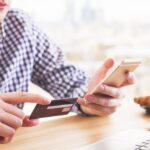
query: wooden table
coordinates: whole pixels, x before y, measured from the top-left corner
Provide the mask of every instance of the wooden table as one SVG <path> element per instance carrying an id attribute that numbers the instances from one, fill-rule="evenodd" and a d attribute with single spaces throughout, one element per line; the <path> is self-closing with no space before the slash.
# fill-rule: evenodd
<path id="1" fill-rule="evenodd" d="M 1 145 L 0 150 L 71 150 L 76 149 L 80 147 L 97 141 L 105 137 L 124 130 L 129 129 L 141 128 L 145 129 L 146 128 L 150 128 L 150 116 L 146 115 L 145 116 L 144 110 L 137 105 L 131 102 L 124 102 L 122 106 L 119 108 L 117 112 L 112 115 L 108 117 L 91 117 L 85 118 L 78 116 L 64 116 L 63 118 L 59 118 L 43 122 L 38 126 L 30 128 L 22 128 L 18 130 L 13 140 L 10 144 Z"/>

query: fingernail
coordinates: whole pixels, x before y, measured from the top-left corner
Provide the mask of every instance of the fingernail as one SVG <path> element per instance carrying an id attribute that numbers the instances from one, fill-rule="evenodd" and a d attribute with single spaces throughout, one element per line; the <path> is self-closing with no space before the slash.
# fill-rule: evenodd
<path id="1" fill-rule="evenodd" d="M 44 96 L 44 101 L 49 104 L 51 103 L 51 100 L 45 97 Z"/>
<path id="2" fill-rule="evenodd" d="M 103 84 L 102 83 L 99 87 L 99 88 L 101 91 L 105 91 L 105 85 Z"/>
<path id="3" fill-rule="evenodd" d="M 84 100 L 80 98 L 78 98 L 77 102 L 82 105 L 83 103 L 84 105 Z"/>
<path id="4" fill-rule="evenodd" d="M 81 105 L 85 105 L 88 104 L 87 99 L 84 98 L 86 97 L 82 98 L 81 100 L 81 98 L 76 101 Z"/>

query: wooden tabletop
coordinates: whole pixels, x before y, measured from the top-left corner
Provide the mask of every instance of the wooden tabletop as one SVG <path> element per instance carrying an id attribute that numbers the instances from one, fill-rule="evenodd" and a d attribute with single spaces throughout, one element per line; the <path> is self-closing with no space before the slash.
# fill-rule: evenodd
<path id="1" fill-rule="evenodd" d="M 150 116 L 146 115 L 144 110 L 139 106 L 133 103 L 129 102 L 124 102 L 122 106 L 118 110 L 117 112 L 112 115 L 108 117 L 88 117 L 84 118 L 76 115 L 70 116 L 65 116 L 62 118 L 57 118 L 49 120 L 50 121 L 43 122 L 39 125 L 35 127 L 29 128 L 20 128 L 17 132 L 13 140 L 10 144 L 0 145 L 0 150 L 56 150 L 71 150 L 76 149 L 80 147 L 97 141 L 105 137 L 124 130 L 129 129 L 141 128 L 146 129 L 144 128 L 150 129 Z"/>

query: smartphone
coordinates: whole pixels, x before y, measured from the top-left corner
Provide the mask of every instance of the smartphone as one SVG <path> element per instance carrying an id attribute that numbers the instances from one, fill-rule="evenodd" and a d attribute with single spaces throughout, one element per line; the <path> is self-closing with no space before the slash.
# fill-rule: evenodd
<path id="1" fill-rule="evenodd" d="M 120 87 L 124 82 L 126 78 L 126 73 L 129 72 L 134 72 L 137 68 L 142 62 L 142 59 L 127 59 L 122 61 L 120 62 L 122 63 L 118 63 L 120 64 L 116 66 L 110 71 L 112 72 L 109 72 L 103 80 L 93 89 L 91 93 L 95 93 L 96 88 L 101 84 L 103 83 L 104 84 L 116 87 Z"/>

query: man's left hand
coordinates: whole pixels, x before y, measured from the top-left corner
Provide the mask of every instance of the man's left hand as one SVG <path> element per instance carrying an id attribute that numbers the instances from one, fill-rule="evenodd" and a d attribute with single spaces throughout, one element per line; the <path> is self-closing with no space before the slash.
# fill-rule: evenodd
<path id="1" fill-rule="evenodd" d="M 121 87 L 118 88 L 106 85 L 107 84 L 101 84 L 95 89 L 97 94 L 89 94 L 92 89 L 104 78 L 110 69 L 114 64 L 114 60 L 110 58 L 106 60 L 102 66 L 91 79 L 89 83 L 88 90 L 87 94 L 82 98 L 79 98 L 78 101 L 83 112 L 87 114 L 94 115 L 102 116 L 106 116 L 116 111 L 116 109 L 120 106 L 123 99 L 124 99 L 125 95 L 122 91 L 122 87 L 133 84 L 135 79 L 132 73 L 129 72 L 126 76 L 126 79 Z"/>

